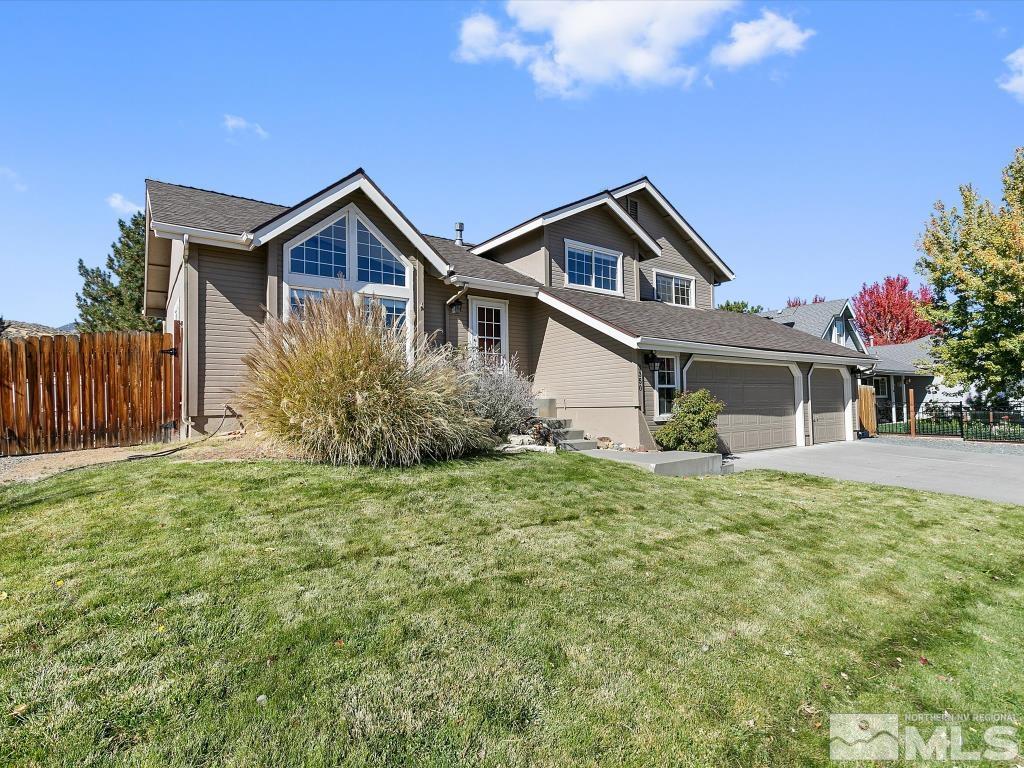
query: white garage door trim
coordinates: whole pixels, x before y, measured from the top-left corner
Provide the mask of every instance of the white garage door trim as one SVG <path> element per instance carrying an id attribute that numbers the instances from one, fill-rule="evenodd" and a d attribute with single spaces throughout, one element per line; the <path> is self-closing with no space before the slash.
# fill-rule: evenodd
<path id="1" fill-rule="evenodd" d="M 799 367 L 794 363 L 789 363 L 756 359 L 740 359 L 729 357 L 698 355 L 692 355 L 684 367 L 682 373 L 682 389 L 687 390 L 687 371 L 694 362 L 709 362 L 766 366 L 787 367 L 793 376 L 794 382 L 794 400 L 795 444 L 799 447 L 805 446 L 803 380 Z"/>
<path id="2" fill-rule="evenodd" d="M 846 366 L 814 363 L 808 373 L 808 403 L 813 418 L 814 408 L 811 396 L 813 390 L 811 386 L 811 378 L 816 368 L 839 370 L 843 382 L 844 394 L 844 416 L 846 441 L 853 441 L 855 437 L 853 425 L 853 413 L 852 382 L 849 370 Z M 812 444 L 813 442 L 813 428 L 812 430 Z"/>

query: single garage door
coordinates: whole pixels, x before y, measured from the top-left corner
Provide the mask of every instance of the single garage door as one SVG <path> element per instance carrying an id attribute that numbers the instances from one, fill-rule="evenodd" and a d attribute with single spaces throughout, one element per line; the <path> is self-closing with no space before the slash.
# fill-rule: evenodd
<path id="1" fill-rule="evenodd" d="M 725 403 L 725 409 L 718 419 L 718 430 L 723 449 L 732 453 L 780 447 L 792 446 L 796 444 L 794 419 L 795 399 L 795 382 L 790 369 L 785 366 L 770 366 L 698 361 L 691 364 L 687 371 L 686 386 L 688 390 L 707 389 Z"/>
<path id="2" fill-rule="evenodd" d="M 811 374 L 811 382 L 810 386 L 812 417 L 812 434 L 814 443 L 822 443 L 846 440 L 845 417 L 845 396 L 842 375 L 838 369 L 814 368 Z"/>

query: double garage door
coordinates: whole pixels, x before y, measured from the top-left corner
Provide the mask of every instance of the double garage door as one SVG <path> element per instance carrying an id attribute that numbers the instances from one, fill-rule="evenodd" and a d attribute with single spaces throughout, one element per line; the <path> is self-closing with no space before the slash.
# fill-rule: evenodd
<path id="1" fill-rule="evenodd" d="M 687 370 L 686 385 L 688 390 L 705 389 L 724 402 L 726 407 L 718 419 L 718 431 L 723 450 L 734 453 L 795 445 L 795 381 L 790 369 L 785 366 L 756 365 L 703 361 L 694 361 Z"/>
<path id="2" fill-rule="evenodd" d="M 694 361 L 687 370 L 686 385 L 688 390 L 707 389 L 726 404 L 718 420 L 718 428 L 722 449 L 734 453 L 796 445 L 796 384 L 789 366 L 753 365 L 711 361 Z M 812 433 L 815 444 L 845 439 L 845 392 L 841 373 L 836 369 L 816 368 L 811 376 Z"/>

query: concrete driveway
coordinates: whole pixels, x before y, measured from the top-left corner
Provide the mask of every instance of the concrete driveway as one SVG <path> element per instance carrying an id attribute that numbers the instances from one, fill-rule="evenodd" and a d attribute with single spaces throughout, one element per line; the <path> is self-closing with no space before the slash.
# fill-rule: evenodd
<path id="1" fill-rule="evenodd" d="M 839 442 L 799 448 L 786 448 L 739 454 L 732 461 L 735 470 L 768 469 L 805 473 L 837 479 L 868 482 L 960 495 L 995 501 L 1024 504 L 1024 456 L 995 454 L 922 445 L 888 442 L 882 439 L 868 439 L 851 442 Z"/>

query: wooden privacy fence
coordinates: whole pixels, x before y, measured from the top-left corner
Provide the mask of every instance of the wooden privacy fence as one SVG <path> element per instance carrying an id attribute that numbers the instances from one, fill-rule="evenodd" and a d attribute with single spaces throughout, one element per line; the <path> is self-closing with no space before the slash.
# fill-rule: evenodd
<path id="1" fill-rule="evenodd" d="M 137 444 L 171 439 L 180 411 L 181 387 L 180 359 L 177 352 L 180 346 L 180 323 L 175 324 L 175 334 L 135 332 L 87 333 L 76 336 L 37 336 L 0 341 L 0 455 L 19 455 Z"/>
<path id="2" fill-rule="evenodd" d="M 877 435 L 877 413 L 874 387 L 868 386 L 859 386 L 858 393 L 858 412 L 861 429 L 865 431 L 872 436 Z"/>

